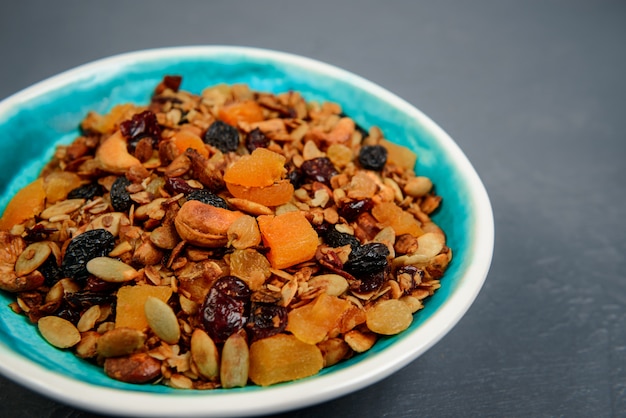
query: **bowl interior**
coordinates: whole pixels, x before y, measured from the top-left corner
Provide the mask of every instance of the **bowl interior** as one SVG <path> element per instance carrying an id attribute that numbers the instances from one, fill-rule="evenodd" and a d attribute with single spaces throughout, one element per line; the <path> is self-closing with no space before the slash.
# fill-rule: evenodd
<path id="1" fill-rule="evenodd" d="M 384 377 L 385 362 L 389 363 L 387 374 L 413 359 L 443 336 L 460 318 L 476 296 L 486 275 L 491 255 L 493 235 L 490 207 L 478 176 L 453 141 L 430 120 L 398 97 L 357 76 L 327 65 L 300 57 L 249 48 L 204 48 L 156 50 L 120 56 L 83 66 L 36 85 L 0 103 L 0 161 L 4 169 L 0 171 L 0 212 L 18 190 L 38 176 L 40 170 L 51 157 L 57 144 L 68 143 L 79 133 L 78 124 L 91 109 L 103 113 L 116 104 L 127 102 L 147 103 L 156 84 L 167 74 L 183 75 L 182 88 L 198 94 L 203 88 L 220 83 L 247 83 L 252 89 L 277 93 L 292 90 L 299 91 L 309 100 L 339 102 L 345 113 L 366 129 L 374 125 L 379 126 L 388 139 L 411 148 L 418 154 L 417 173 L 433 178 L 437 193 L 443 197 L 443 205 L 433 218 L 447 233 L 448 245 L 453 249 L 453 260 L 442 281 L 442 286 L 417 314 L 409 330 L 397 336 L 381 339 L 373 349 L 350 360 L 322 371 L 320 376 L 304 380 L 327 378 L 363 366 L 366 361 L 375 362 L 378 378 Z M 34 362 L 36 367 L 93 386 L 139 392 L 156 392 L 179 397 L 180 391 L 157 385 L 130 385 L 110 379 L 98 368 L 77 358 L 69 352 L 56 349 L 47 344 L 25 317 L 14 314 L 8 306 L 14 296 L 0 291 L 0 352 Z M 272 388 L 245 387 L 228 393 L 243 393 L 275 390 L 303 382 L 282 384 Z M 412 347 L 407 354 L 398 356 L 391 348 L 404 344 Z M 216 396 L 224 390 L 198 393 L 190 396 Z M 478 268 L 472 276 L 467 274 L 472 268 Z M 29 377 L 23 377 L 22 382 L 28 383 Z"/>

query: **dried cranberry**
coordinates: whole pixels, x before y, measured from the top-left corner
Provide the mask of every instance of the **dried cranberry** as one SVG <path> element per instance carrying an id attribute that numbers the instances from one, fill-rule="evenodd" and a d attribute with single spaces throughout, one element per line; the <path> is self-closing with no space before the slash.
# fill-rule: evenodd
<path id="1" fill-rule="evenodd" d="M 162 82 L 164 86 L 176 92 L 179 90 L 182 81 L 182 77 L 178 75 L 165 75 Z"/>
<path id="2" fill-rule="evenodd" d="M 344 265 L 345 270 L 351 274 L 358 277 L 367 276 L 377 273 L 385 269 L 388 264 L 387 258 L 390 253 L 386 245 L 379 243 L 368 243 L 352 249 L 347 261 Z"/>
<path id="3" fill-rule="evenodd" d="M 303 182 L 303 176 L 301 172 L 295 165 L 291 164 L 290 163 L 287 167 L 287 177 L 292 185 L 293 185 L 295 189 L 300 188 Z"/>
<path id="4" fill-rule="evenodd" d="M 132 183 L 125 177 L 121 176 L 116 179 L 113 184 L 111 188 L 110 195 L 112 205 L 114 210 L 118 212 L 127 212 L 132 205 L 132 201 L 129 193 L 126 188 Z"/>
<path id="5" fill-rule="evenodd" d="M 387 159 L 387 149 L 380 145 L 370 145 L 368 146 L 363 146 L 360 150 L 358 158 L 359 162 L 363 168 L 370 170 L 378 171 L 382 170 L 386 163 Z"/>
<path id="6" fill-rule="evenodd" d="M 346 203 L 339 207 L 338 214 L 345 219 L 350 222 L 356 220 L 361 213 L 368 211 L 373 207 L 373 202 L 369 199 L 360 200 L 352 201 Z"/>
<path id="7" fill-rule="evenodd" d="M 217 195 L 206 189 L 196 189 L 187 195 L 187 200 L 196 200 L 209 205 L 220 208 L 227 209 L 229 208 L 227 202 L 221 197 Z"/>
<path id="8" fill-rule="evenodd" d="M 239 133 L 236 128 L 222 121 L 219 120 L 212 123 L 207 130 L 204 136 L 204 142 L 219 149 L 221 152 L 227 152 L 236 151 L 239 145 Z"/>
<path id="9" fill-rule="evenodd" d="M 265 135 L 259 128 L 255 128 L 247 135 L 245 144 L 249 152 L 253 151 L 257 148 L 266 148 L 269 144 L 269 139 Z"/>
<path id="10" fill-rule="evenodd" d="M 209 291 L 200 311 L 201 321 L 206 331 L 216 343 L 223 342 L 231 335 L 243 328 L 247 321 L 250 309 L 250 301 L 251 291 L 245 282 L 234 276 L 226 276 L 217 280 Z"/>
<path id="11" fill-rule="evenodd" d="M 316 158 L 304 161 L 301 166 L 301 170 L 306 179 L 323 183 L 329 185 L 332 177 L 339 174 L 329 158 L 325 157 Z"/>
<path id="12" fill-rule="evenodd" d="M 250 317 L 246 327 L 250 334 L 252 342 L 253 341 L 269 337 L 284 331 L 287 325 L 287 310 L 285 307 L 271 304 L 257 303 L 252 305 Z"/>
<path id="13" fill-rule="evenodd" d="M 104 229 L 94 229 L 82 233 L 71 240 L 65 252 L 61 267 L 65 276 L 80 281 L 86 280 L 89 274 L 86 268 L 87 262 L 96 257 L 105 256 L 112 251 L 115 245 L 115 237 L 108 231 Z"/>
<path id="14" fill-rule="evenodd" d="M 159 142 L 161 135 L 161 129 L 159 125 L 155 114 L 151 110 L 147 110 L 135 115 L 129 120 L 124 121 L 120 125 L 120 131 L 124 137 L 128 138 L 128 145 L 129 151 L 133 152 L 137 143 L 143 138 L 147 137 L 151 138 L 153 147 Z"/>
<path id="15" fill-rule="evenodd" d="M 96 182 L 92 182 L 78 187 L 70 191 L 67 196 L 68 199 L 76 199 L 83 198 L 81 199 L 92 200 L 94 197 L 103 195 L 103 189 L 101 185 Z"/>
<path id="16" fill-rule="evenodd" d="M 176 177 L 166 179 L 164 187 L 167 192 L 173 195 L 177 194 L 182 193 L 186 195 L 192 192 L 197 189 L 190 186 L 184 179 Z"/>

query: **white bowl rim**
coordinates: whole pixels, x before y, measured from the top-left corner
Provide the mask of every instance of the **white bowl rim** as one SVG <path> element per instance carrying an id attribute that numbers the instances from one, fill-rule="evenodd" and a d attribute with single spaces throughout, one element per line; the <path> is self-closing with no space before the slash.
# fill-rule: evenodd
<path id="1" fill-rule="evenodd" d="M 494 224 L 491 204 L 483 184 L 470 162 L 452 138 L 432 120 L 408 102 L 376 84 L 341 68 L 314 59 L 275 50 L 242 46 L 213 45 L 156 48 L 123 53 L 84 64 L 32 85 L 0 101 L 0 114 L 67 83 L 84 73 L 97 73 L 98 69 L 130 63 L 146 59 L 207 56 L 224 53 L 235 52 L 254 57 L 263 57 L 307 67 L 340 79 L 345 79 L 391 103 L 419 121 L 438 141 L 452 159 L 463 171 L 475 207 L 476 221 L 473 226 L 481 234 L 474 234 L 473 246 L 475 258 L 463 275 L 455 292 L 419 327 L 421 339 L 417 340 L 409 335 L 401 339 L 373 357 L 364 359 L 354 365 L 332 373 L 257 391 L 212 393 L 210 397 L 189 393 L 166 394 L 114 389 L 79 381 L 49 370 L 17 354 L 0 343 L 0 352 L 4 360 L 0 363 L 0 372 L 17 383 L 46 396 L 81 409 L 113 415 L 165 417 L 252 416 L 283 412 L 325 402 L 366 387 L 387 377 L 417 358 L 444 337 L 460 320 L 474 301 L 481 289 L 487 276 L 492 259 L 494 242 Z"/>

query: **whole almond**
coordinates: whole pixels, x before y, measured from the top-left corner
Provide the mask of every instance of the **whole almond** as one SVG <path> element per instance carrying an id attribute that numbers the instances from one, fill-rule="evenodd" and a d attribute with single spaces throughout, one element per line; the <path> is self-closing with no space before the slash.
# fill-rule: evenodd
<path id="1" fill-rule="evenodd" d="M 146 340 L 146 336 L 143 332 L 130 328 L 122 327 L 120 328 L 115 328 L 104 333 L 98 340 L 97 349 L 98 355 L 106 358 L 113 357 L 124 356 L 135 352 L 142 348 Z"/>
<path id="2" fill-rule="evenodd" d="M 38 328 L 45 340 L 57 348 L 68 348 L 74 346 L 81 340 L 81 336 L 78 330 L 72 323 L 62 318 L 55 316 L 47 316 L 39 319 L 38 324 Z"/>
<path id="3" fill-rule="evenodd" d="M 161 374 L 161 362 L 145 353 L 137 353 L 130 356 L 107 358 L 104 363 L 104 371 L 110 377 L 117 380 L 129 383 L 138 384 L 150 382 L 158 378 Z"/>
<path id="4" fill-rule="evenodd" d="M 219 352 L 214 342 L 206 332 L 200 329 L 195 329 L 191 337 L 191 356 L 198 369 L 198 372 L 204 377 L 209 380 L 216 380 L 219 376 Z"/>
<path id="5" fill-rule="evenodd" d="M 144 305 L 144 311 L 149 326 L 156 335 L 162 340 L 170 344 L 176 344 L 180 337 L 180 327 L 176 316 L 171 307 L 160 299 L 152 296 L 148 297 Z"/>

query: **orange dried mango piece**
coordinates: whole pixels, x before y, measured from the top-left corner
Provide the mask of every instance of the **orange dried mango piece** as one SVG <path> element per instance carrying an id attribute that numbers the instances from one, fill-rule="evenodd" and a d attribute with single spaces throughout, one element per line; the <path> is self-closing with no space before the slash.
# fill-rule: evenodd
<path id="1" fill-rule="evenodd" d="M 281 180 L 271 185 L 264 187 L 248 187 L 230 183 L 226 183 L 228 190 L 234 197 L 248 200 L 267 206 L 278 206 L 290 201 L 294 192 L 294 188 L 289 180 Z"/>
<path id="2" fill-rule="evenodd" d="M 338 329 L 341 325 L 341 320 L 345 313 L 351 309 L 352 305 L 349 301 L 323 293 L 312 302 L 308 304 L 290 311 L 288 315 L 288 324 L 286 329 L 292 333 L 300 340 L 309 344 L 315 344 L 320 342 L 326 338 L 333 330 Z"/>
<path id="3" fill-rule="evenodd" d="M 209 154 L 208 150 L 205 145 L 202 139 L 197 135 L 189 130 L 179 130 L 171 139 L 180 153 L 185 152 L 189 148 L 196 150 L 199 154 L 208 159 Z"/>
<path id="4" fill-rule="evenodd" d="M 127 327 L 143 331 L 149 326 L 145 315 L 144 304 L 149 297 L 156 297 L 164 302 L 168 301 L 172 293 L 171 287 L 167 286 L 137 285 L 135 286 L 124 286 L 119 289 L 117 293 L 117 299 L 115 325 L 116 328 Z"/>
<path id="5" fill-rule="evenodd" d="M 267 255 L 267 257 L 274 269 L 283 269 L 308 260 L 314 257 L 316 251 L 319 243 L 318 235 L 306 218 L 301 212 L 288 212 L 278 215 L 262 215 L 257 218 L 258 223 L 264 245 L 270 249 Z"/>
<path id="6" fill-rule="evenodd" d="M 282 178 L 286 174 L 285 161 L 285 157 L 279 154 L 264 148 L 257 148 L 249 155 L 243 156 L 226 169 L 223 178 L 226 183 L 249 187 L 265 187 L 270 186 Z"/>
<path id="7" fill-rule="evenodd" d="M 372 210 L 372 214 L 383 227 L 391 226 L 394 230 L 397 236 L 404 234 L 409 234 L 418 237 L 424 233 L 420 225 L 420 222 L 411 214 L 405 211 L 392 202 L 382 202 L 375 205 Z"/>
<path id="8" fill-rule="evenodd" d="M 218 118 L 230 125 L 235 126 L 240 122 L 252 123 L 264 120 L 263 109 L 258 103 L 252 100 L 246 100 L 244 101 L 231 103 L 221 108 L 218 113 Z"/>
<path id="9" fill-rule="evenodd" d="M 305 343 L 291 335 L 283 334 L 276 335 L 256 341 L 250 347 L 250 357 L 249 377 L 256 385 L 266 386 L 282 382 L 290 381 L 314 375 L 323 368 L 323 355 L 317 346 Z"/>
<path id="10" fill-rule="evenodd" d="M 0 230 L 9 230 L 14 226 L 19 224 L 39 214 L 44 208 L 46 195 L 45 191 L 43 178 L 38 178 L 19 191 L 11 200 L 8 204 L 0 220 Z"/>
<path id="11" fill-rule="evenodd" d="M 387 149 L 388 154 L 387 157 L 387 161 L 405 170 L 413 170 L 415 166 L 417 159 L 417 155 L 407 147 L 391 142 L 383 138 L 380 143 L 383 147 Z"/>

